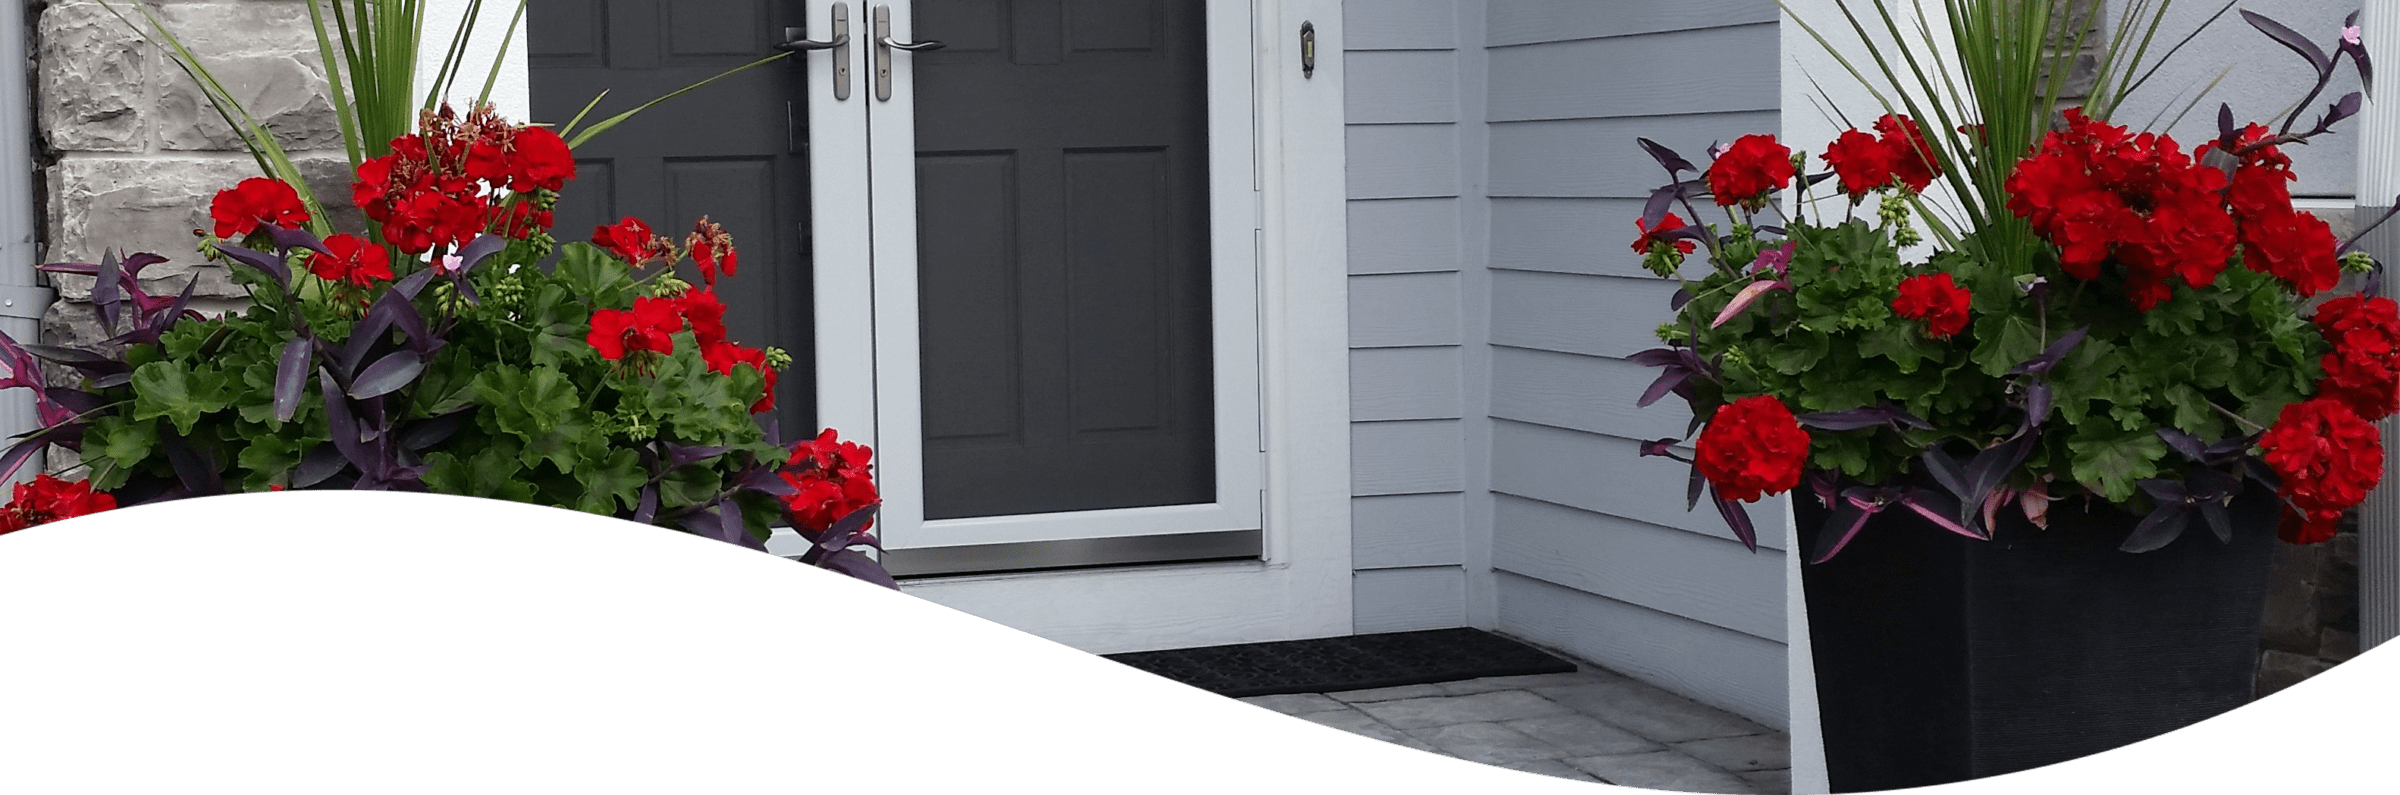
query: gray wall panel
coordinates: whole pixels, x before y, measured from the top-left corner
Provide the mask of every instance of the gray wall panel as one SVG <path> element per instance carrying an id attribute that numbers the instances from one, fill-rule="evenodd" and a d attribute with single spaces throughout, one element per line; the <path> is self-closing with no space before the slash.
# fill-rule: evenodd
<path id="1" fill-rule="evenodd" d="M 1463 416 L 1462 368 L 1460 350 L 1454 347 L 1353 349 L 1349 358 L 1353 421 L 1455 419 Z"/>
<path id="2" fill-rule="evenodd" d="M 1489 5 L 1486 43 L 1496 48 L 1511 45 L 1622 36 L 1776 21 L 1778 13 L 1774 0 L 1678 0 L 1669 3 L 1658 0 L 1496 0 Z"/>
<path id="3" fill-rule="evenodd" d="M 1635 138 L 1647 137 L 1705 165 L 1707 148 L 1717 142 L 1729 143 L 1745 134 L 1770 134 L 1779 131 L 1779 115 L 1773 111 L 1744 112 L 1641 118 L 1589 119 L 1504 123 L 1491 126 L 1491 194 L 1495 197 L 1569 197 L 1646 199 L 1654 189 L 1667 183 L 1667 173 L 1641 151 Z M 1630 230 L 1631 219 L 1619 226 Z"/>
<path id="4" fill-rule="evenodd" d="M 1785 645 L 1676 615 L 1621 602 L 1533 579 L 1502 573 L 1496 576 L 1505 632 L 1560 649 L 1773 728 L 1789 730 Z"/>
<path id="5" fill-rule="evenodd" d="M 1508 571 L 1652 609 L 1665 611 L 1770 640 L 1783 641 L 1786 634 L 1783 557 L 1770 550 L 1752 554 L 1737 544 L 1677 530 L 1505 495 L 1496 498 L 1495 522 L 1510 531 L 1495 538 L 1494 566 Z"/>
<path id="6" fill-rule="evenodd" d="M 1464 479 L 1462 460 L 1463 440 L 1461 422 L 1457 420 L 1357 423 L 1352 424 L 1353 496 L 1460 492 Z"/>
<path id="7" fill-rule="evenodd" d="M 1464 573 L 1459 567 L 1360 570 L 1354 574 L 1355 632 L 1361 634 L 1408 631 L 1457 627 L 1465 624 L 1464 602 L 1465 598 Z"/>
<path id="8" fill-rule="evenodd" d="M 1345 56 L 1345 118 L 1349 125 L 1408 123 L 1451 123 L 1459 120 L 1457 54 L 1447 50 L 1349 52 Z"/>
<path id="9" fill-rule="evenodd" d="M 1354 568 L 1362 570 L 1371 569 L 1459 565 L 1464 557 L 1459 529 L 1464 520 L 1464 500 L 1459 493 L 1358 497 L 1352 503 Z"/>
<path id="10" fill-rule="evenodd" d="M 1560 42 L 1490 50 L 1491 87 L 1489 117 L 1493 122 L 1763 110 L 1778 108 L 1780 85 L 1776 80 L 1779 44 L 1777 27 L 1770 23 L 1619 38 Z"/>
<path id="11" fill-rule="evenodd" d="M 1494 310 L 1491 337 L 1493 344 L 1620 358 L 1645 349 L 1659 347 L 1655 329 L 1672 318 L 1669 302 L 1678 284 L 1658 278 L 1628 278 L 1505 271 L 1492 272 Z"/>
<path id="12" fill-rule="evenodd" d="M 1460 270 L 1463 253 L 1460 238 L 1460 200 L 1453 197 L 1420 199 L 1358 200 L 1347 203 L 1349 239 L 1349 271 L 1352 275 Z"/>
<path id="13" fill-rule="evenodd" d="M 1457 24 L 1458 0 L 1360 0 L 1344 4 L 1343 15 L 1346 24 L 1345 47 L 1350 52 L 1373 50 L 1449 50 L 1458 47 Z"/>
<path id="14" fill-rule="evenodd" d="M 1493 491 L 1730 540 L 1735 538 L 1705 496 L 1692 510 L 1685 509 L 1690 466 L 1664 457 L 1640 457 L 1638 442 L 1602 435 L 1503 420 L 1494 424 Z M 1786 549 L 1783 514 L 1785 503 L 1781 498 L 1768 498 L 1747 506 L 1762 549 Z M 1728 555 L 1747 555 L 1738 545 Z"/>
<path id="15" fill-rule="evenodd" d="M 1645 202 L 1630 198 L 1505 198 L 1492 201 L 1492 268 L 1606 275 L 1639 278 L 1652 277 L 1631 247 Z M 1687 258 L 1688 275 L 1696 277 L 1704 273 L 1704 264 Z M 1687 214 L 1680 208 L 1673 211 L 1680 218 Z"/>
<path id="16" fill-rule="evenodd" d="M 1351 348 L 1457 345 L 1461 342 L 1459 275 L 1454 273 L 1353 276 L 1348 279 L 1351 340 Z"/>
<path id="17" fill-rule="evenodd" d="M 1460 152 L 1457 129 L 1452 124 L 1399 124 L 1391 125 L 1351 125 L 1346 130 L 1348 199 L 1451 197 L 1460 195 Z"/>
<path id="18" fill-rule="evenodd" d="M 1638 441 L 1685 437 L 1691 417 L 1687 403 L 1671 394 L 1646 408 L 1636 406 L 1640 396 L 1658 376 L 1660 370 L 1624 360 L 1499 346 L 1493 350 L 1492 370 L 1493 394 L 1490 416 L 1523 422 L 1615 436 Z"/>

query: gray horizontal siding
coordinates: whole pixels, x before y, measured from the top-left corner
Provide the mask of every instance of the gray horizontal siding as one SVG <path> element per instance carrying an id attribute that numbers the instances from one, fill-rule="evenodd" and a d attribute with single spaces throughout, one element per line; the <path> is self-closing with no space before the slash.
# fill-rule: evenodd
<path id="1" fill-rule="evenodd" d="M 1465 587 L 1463 570 L 1456 566 L 1374 570 L 1354 572 L 1354 632 L 1361 634 L 1449 628 L 1465 626 Z"/>
<path id="2" fill-rule="evenodd" d="M 1495 575 L 1504 632 L 1562 650 L 1770 726 L 1789 730 L 1787 658 L 1782 643 L 1539 580 L 1503 572 Z"/>
<path id="3" fill-rule="evenodd" d="M 1460 195 L 1460 144 L 1454 123 L 1420 124 L 1349 125 L 1346 129 L 1348 198 L 1353 199 L 1453 197 Z"/>
<path id="4" fill-rule="evenodd" d="M 1513 0 L 1493 0 L 1487 9 L 1487 44 L 1497 47 L 1512 45 L 1624 36 L 1776 21 L 1778 11 L 1772 0 Z"/>
<path id="5" fill-rule="evenodd" d="M 1489 119 L 1494 122 L 1602 117 L 1653 116 L 1702 112 L 1774 110 L 1780 98 L 1775 27 L 1772 23 L 1606 39 L 1571 41 L 1491 50 Z"/>
<path id="6" fill-rule="evenodd" d="M 1458 273 L 1422 273 L 1412 274 L 1352 276 L 1348 279 L 1351 347 L 1399 347 L 1460 344 L 1462 336 L 1460 282 Z"/>
<path id="7" fill-rule="evenodd" d="M 1502 494 L 1495 501 L 1495 521 L 1511 529 L 1494 540 L 1493 565 L 1497 568 L 1652 609 L 1665 611 L 1769 640 L 1783 641 L 1786 631 L 1782 556 L 1768 552 L 1751 554 L 1720 540 L 1672 529 Z"/>
<path id="8" fill-rule="evenodd" d="M 1346 55 L 1345 115 L 1348 124 L 1378 124 L 1456 122 L 1461 112 L 1458 103 L 1458 66 L 1455 52 L 1447 50 L 1356 52 Z"/>
<path id="9" fill-rule="evenodd" d="M 1352 468 L 1354 496 L 1456 492 L 1463 490 L 1463 429 L 1459 420 L 1352 423 Z"/>
<path id="10" fill-rule="evenodd" d="M 1495 197 L 1562 197 L 1646 199 L 1654 189 L 1667 183 L 1667 173 L 1639 149 L 1636 137 L 1648 137 L 1696 162 L 1705 163 L 1707 147 L 1718 142 L 1729 143 L 1743 135 L 1777 133 L 1780 115 L 1770 110 L 1643 118 L 1579 119 L 1494 124 L 1491 129 L 1491 194 Z M 1630 229 L 1630 218 L 1621 227 Z"/>
<path id="11" fill-rule="evenodd" d="M 1352 349 L 1350 357 L 1353 421 L 1456 419 L 1463 415 L 1462 367 L 1459 347 L 1445 347 Z"/>
<path id="12" fill-rule="evenodd" d="M 1461 272 L 1467 260 L 1461 197 L 1468 189 L 1460 122 L 1481 119 L 1482 108 L 1463 105 L 1471 87 L 1459 48 L 1460 0 L 1373 0 L 1343 4 L 1344 112 L 1346 121 L 1352 421 L 1354 625 L 1359 633 L 1462 626 L 1465 622 L 1464 526 L 1466 377 L 1461 347 L 1468 339 Z"/>
<path id="13" fill-rule="evenodd" d="M 1642 409 L 1633 405 L 1657 373 L 1623 358 L 1659 344 L 1653 330 L 1673 316 L 1668 303 L 1678 284 L 1646 273 L 1630 246 L 1644 197 L 1670 178 L 1635 142 L 1650 137 L 1704 165 L 1709 145 L 1780 130 L 1778 13 L 1773 0 L 1491 0 L 1487 8 L 1490 225 L 1490 483 L 1499 627 L 1772 725 L 1785 726 L 1784 500 L 1748 506 L 1762 549 L 1745 550 L 1711 505 L 1687 508 L 1688 464 L 1638 454 L 1641 440 L 1684 437 L 1690 414 L 1678 398 Z M 1724 222 L 1714 205 L 1698 208 L 1706 218 L 1688 220 Z"/>
<path id="14" fill-rule="evenodd" d="M 1735 536 L 1705 498 L 1692 510 L 1685 507 L 1690 466 L 1670 459 L 1639 456 L 1639 442 L 1604 435 L 1503 420 L 1493 425 L 1493 491 L 1732 541 Z M 1785 549 L 1783 501 L 1769 499 L 1747 506 L 1762 548 Z M 1749 554 L 1736 545 L 1723 550 L 1726 559 Z"/>
<path id="15" fill-rule="evenodd" d="M 1459 270 L 1463 253 L 1460 238 L 1460 203 L 1456 196 L 1420 199 L 1364 200 L 1348 202 L 1349 273 L 1355 275 L 1424 272 L 1449 272 Z"/>
<path id="16" fill-rule="evenodd" d="M 1459 529 L 1464 520 L 1464 499 L 1458 493 L 1358 497 L 1352 503 L 1353 565 L 1357 570 L 1458 565 L 1464 560 Z"/>

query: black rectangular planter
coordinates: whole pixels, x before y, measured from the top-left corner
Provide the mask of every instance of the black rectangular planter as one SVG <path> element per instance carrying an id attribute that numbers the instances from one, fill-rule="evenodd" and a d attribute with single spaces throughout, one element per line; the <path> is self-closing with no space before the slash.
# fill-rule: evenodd
<path id="1" fill-rule="evenodd" d="M 2002 511 L 1993 542 L 1980 542 L 1941 531 L 1904 508 L 1878 513 L 1843 552 L 1827 563 L 1802 567 L 1830 784 L 1834 792 L 1859 792 L 1940 784 L 2025 770 L 2121 747 L 2221 714 L 2250 701 L 2277 510 L 2275 495 L 2252 483 L 2233 505 L 2234 540 L 2226 546 L 2200 521 L 2163 549 L 2137 555 L 2116 550 L 2139 518 L 2082 499 L 2053 502 L 2047 531 L 2030 525 L 2013 505 Z M 1801 550 L 1811 550 L 1830 512 L 1804 489 L 1793 493 Z"/>

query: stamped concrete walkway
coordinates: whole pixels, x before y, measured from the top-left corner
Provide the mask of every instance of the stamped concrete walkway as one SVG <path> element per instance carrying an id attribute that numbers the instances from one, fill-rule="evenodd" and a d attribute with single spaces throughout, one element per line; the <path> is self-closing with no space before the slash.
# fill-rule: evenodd
<path id="1" fill-rule="evenodd" d="M 1517 770 L 1578 780 L 1663 790 L 1716 793 L 1789 793 L 1790 785 L 1787 735 L 1579 660 L 1579 673 L 1489 678 L 1437 684 L 1330 693 L 1263 696 L 1241 700 L 1313 722 L 1413 748 Z"/>

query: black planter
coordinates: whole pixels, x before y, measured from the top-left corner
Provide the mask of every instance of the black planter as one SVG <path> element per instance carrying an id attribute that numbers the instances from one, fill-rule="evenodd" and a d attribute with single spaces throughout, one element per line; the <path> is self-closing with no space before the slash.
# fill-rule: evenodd
<path id="1" fill-rule="evenodd" d="M 2234 542 L 2224 545 L 2199 521 L 2166 548 L 2137 555 L 2116 550 L 2139 519 L 2094 501 L 2060 501 L 2051 505 L 2049 530 L 2035 528 L 2011 507 L 2002 513 L 1993 542 L 1980 542 L 1941 531 L 1905 509 L 1878 513 L 1843 552 L 1825 564 L 1802 566 L 1830 784 L 1834 792 L 1857 792 L 1931 785 L 2009 773 L 2098 753 L 2162 734 L 2244 705 L 2251 697 L 2277 507 L 2274 495 L 2253 482 L 2233 504 Z M 1829 513 L 1804 487 L 1794 494 L 1801 550 L 1810 550 Z"/>

